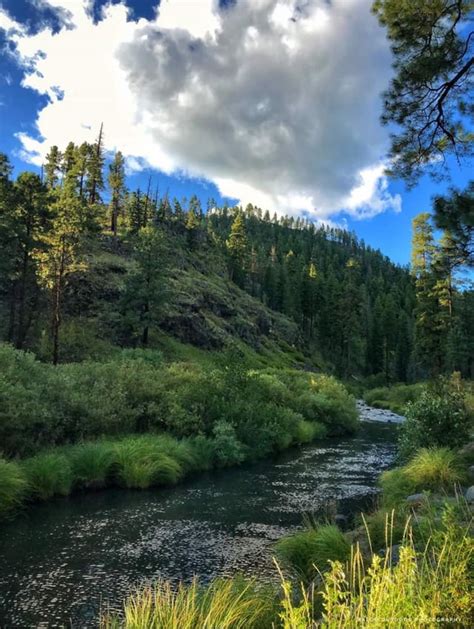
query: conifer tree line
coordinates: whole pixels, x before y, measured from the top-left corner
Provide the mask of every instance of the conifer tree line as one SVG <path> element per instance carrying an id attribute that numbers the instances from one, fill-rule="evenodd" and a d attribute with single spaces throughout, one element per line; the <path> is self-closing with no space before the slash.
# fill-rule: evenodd
<path id="1" fill-rule="evenodd" d="M 457 284 L 457 270 L 463 263 L 447 231 L 437 244 L 428 215 L 423 214 L 415 220 L 412 270 L 398 266 L 345 230 L 317 225 L 305 218 L 279 217 L 250 204 L 245 207 L 219 206 L 210 198 L 205 209 L 195 194 L 188 200 L 161 196 L 150 178 L 144 191 L 127 188 L 124 156 L 119 152 L 106 161 L 102 127 L 94 144 L 70 142 L 63 151 L 52 146 L 40 175 L 26 171 L 14 179 L 7 156 L 0 156 L 0 289 L 2 338 L 20 349 L 35 348 L 40 340 L 48 349 L 48 356 L 54 364 L 61 360 L 61 338 L 64 315 L 81 314 L 81 299 L 87 300 L 91 284 L 96 294 L 110 291 L 107 274 L 90 273 L 90 260 L 108 256 L 124 260 L 122 283 L 99 334 L 108 329 L 119 346 L 149 346 L 150 332 L 158 326 L 163 305 L 172 298 L 167 279 L 178 254 L 191 259 L 200 252 L 215 251 L 225 260 L 227 279 L 268 306 L 297 322 L 306 349 L 317 352 L 342 377 L 377 375 L 383 382 L 406 381 L 455 369 L 467 376 L 473 376 L 474 292 Z"/>

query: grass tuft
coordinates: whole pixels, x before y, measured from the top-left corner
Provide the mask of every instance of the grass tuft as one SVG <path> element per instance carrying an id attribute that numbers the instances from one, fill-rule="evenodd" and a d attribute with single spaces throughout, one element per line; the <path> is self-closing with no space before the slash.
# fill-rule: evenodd
<path id="1" fill-rule="evenodd" d="M 286 567 L 292 571 L 306 583 L 310 581 L 319 573 L 329 568 L 329 562 L 337 560 L 344 561 L 350 556 L 350 545 L 345 536 L 335 525 L 318 526 L 318 528 L 300 532 L 282 539 L 276 544 L 276 554 Z"/>
<path id="2" fill-rule="evenodd" d="M 464 480 L 464 475 L 460 464 L 459 457 L 452 450 L 445 448 L 432 448 L 428 449 L 421 449 L 409 463 L 405 467 L 405 473 L 410 480 L 414 483 L 417 488 L 423 488 L 435 491 L 453 489 L 454 485 Z"/>
<path id="3" fill-rule="evenodd" d="M 167 443 L 158 436 L 149 435 L 137 438 L 127 439 L 115 445 L 115 453 L 117 464 L 117 474 L 119 482 L 127 488 L 145 489 L 157 485 L 171 485 L 177 483 L 183 475 L 183 469 L 179 462 L 163 451 Z"/>
<path id="4" fill-rule="evenodd" d="M 167 581 L 160 581 L 152 588 L 147 588 L 131 596 L 124 604 L 123 622 L 115 616 L 109 616 L 102 619 L 102 629 L 114 629 L 120 627 L 127 629 L 206 629 L 263 629 L 270 626 L 275 614 L 276 597 L 272 590 L 259 586 L 255 580 L 246 580 L 239 578 L 226 580 L 222 579 L 217 580 L 205 589 L 195 580 L 188 586 L 181 584 L 175 589 Z"/>
<path id="5" fill-rule="evenodd" d="M 22 465 L 28 484 L 28 492 L 31 497 L 35 499 L 46 500 L 56 495 L 68 495 L 71 491 L 73 483 L 73 475 L 70 463 L 68 459 L 64 454 L 54 453 L 45 453 L 31 458 L 24 461 Z"/>
<path id="6" fill-rule="evenodd" d="M 75 482 L 80 486 L 87 488 L 100 488 L 105 487 L 114 467 L 115 459 L 113 445 L 109 442 L 100 442 L 84 443 L 74 447 L 71 451 L 71 464 Z"/>
<path id="7" fill-rule="evenodd" d="M 28 485 L 22 469 L 17 463 L 6 461 L 0 458 L 0 518 L 9 515 L 16 509 L 21 506 L 26 495 Z"/>

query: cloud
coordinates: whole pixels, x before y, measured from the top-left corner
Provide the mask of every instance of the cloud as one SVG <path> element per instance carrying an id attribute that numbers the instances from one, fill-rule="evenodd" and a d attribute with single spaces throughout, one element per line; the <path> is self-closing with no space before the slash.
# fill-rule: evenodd
<path id="1" fill-rule="evenodd" d="M 294 213 L 304 210 L 316 218 L 328 218 L 343 210 L 355 217 L 368 217 L 383 211 L 400 209 L 400 198 L 390 194 L 382 168 L 387 142 L 386 131 L 379 126 L 380 95 L 390 77 L 390 55 L 385 35 L 370 12 L 371 0 L 241 0 L 221 10 L 216 0 L 162 0 L 153 20 L 131 21 L 124 4 L 107 5 L 98 23 L 92 20 L 89 0 L 49 0 L 49 5 L 69 14 L 69 26 L 54 35 L 48 28 L 28 37 L 0 8 L 0 25 L 5 22 L 25 70 L 24 86 L 49 96 L 50 102 L 38 113 L 37 126 L 41 140 L 19 133 L 24 151 L 38 164 L 51 144 L 94 139 L 101 122 L 105 124 L 107 149 L 119 149 L 133 160 L 133 168 L 142 163 L 170 173 L 177 172 L 214 181 L 223 194 L 279 211 Z"/>

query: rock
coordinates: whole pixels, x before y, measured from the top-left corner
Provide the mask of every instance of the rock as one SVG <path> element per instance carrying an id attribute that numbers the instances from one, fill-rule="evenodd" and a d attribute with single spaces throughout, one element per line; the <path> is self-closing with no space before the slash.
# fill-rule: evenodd
<path id="1" fill-rule="evenodd" d="M 474 480 L 474 465 L 471 465 L 468 469 L 468 475 L 471 480 Z"/>
<path id="2" fill-rule="evenodd" d="M 474 484 L 467 489 L 467 490 L 465 494 L 466 501 L 469 503 L 474 503 Z"/>
<path id="3" fill-rule="evenodd" d="M 400 552 L 401 544 L 396 544 L 386 549 L 381 549 L 377 554 L 384 558 L 388 557 L 391 566 L 395 566 L 399 563 L 400 557 Z"/>
<path id="4" fill-rule="evenodd" d="M 347 527 L 348 523 L 348 517 L 343 514 L 336 514 L 334 518 L 335 523 L 339 528 L 344 529 Z"/>
<path id="5" fill-rule="evenodd" d="M 425 503 L 427 501 L 427 497 L 425 493 L 419 493 L 408 496 L 406 499 L 406 501 L 409 505 L 414 506 L 418 506 Z"/>

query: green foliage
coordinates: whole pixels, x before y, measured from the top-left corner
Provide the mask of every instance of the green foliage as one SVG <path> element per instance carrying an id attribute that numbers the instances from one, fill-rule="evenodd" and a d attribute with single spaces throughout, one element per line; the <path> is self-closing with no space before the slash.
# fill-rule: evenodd
<path id="1" fill-rule="evenodd" d="M 246 457 L 243 445 L 238 441 L 234 427 L 227 422 L 222 420 L 216 423 L 213 430 L 215 454 L 216 459 L 219 466 L 230 466 L 238 464 L 244 461 Z"/>
<path id="2" fill-rule="evenodd" d="M 116 465 L 116 458 L 113 446 L 110 442 L 104 441 L 79 444 L 71 449 L 69 456 L 75 484 L 87 488 L 100 488 L 106 486 Z"/>
<path id="3" fill-rule="evenodd" d="M 473 416 L 466 404 L 466 397 L 462 383 L 456 377 L 450 380 L 440 379 L 430 384 L 415 402 L 408 404 L 406 412 L 407 420 L 401 425 L 400 448 L 401 456 L 406 458 L 412 454 L 420 447 L 430 447 L 445 446 L 449 448 L 461 447 L 467 443 L 472 429 Z"/>
<path id="4" fill-rule="evenodd" d="M 330 568 L 330 561 L 339 561 L 343 562 L 350 557 L 350 545 L 343 533 L 335 525 L 326 525 L 304 531 L 282 539 L 276 544 L 276 552 L 279 559 L 301 579 L 308 584 L 316 575 Z"/>
<path id="5" fill-rule="evenodd" d="M 449 196 L 436 196 L 434 204 L 435 219 L 438 227 L 446 230 L 452 235 L 454 248 L 454 253 L 457 258 L 457 264 L 465 264 L 474 265 L 474 181 L 471 181 L 466 189 L 462 191 L 451 189 Z"/>
<path id="6" fill-rule="evenodd" d="M 27 492 L 28 484 L 22 469 L 16 462 L 8 462 L 0 457 L 0 519 L 8 515 L 19 507 L 22 503 Z"/>
<path id="7" fill-rule="evenodd" d="M 101 622 L 102 629 L 114 629 L 120 627 L 127 629 L 149 628 L 164 629 L 194 629 L 207 627 L 211 629 L 263 629 L 271 627 L 276 611 L 276 595 L 272 588 L 264 588 L 254 580 L 245 580 L 239 577 L 226 580 L 220 579 L 213 582 L 206 588 L 201 586 L 196 579 L 188 586 L 181 583 L 176 589 L 167 581 L 158 581 L 153 588 L 147 588 L 131 596 L 124 603 L 123 620 L 114 615 L 104 616 Z"/>
<path id="8" fill-rule="evenodd" d="M 33 499 L 46 500 L 56 495 L 61 495 L 65 496 L 70 493 L 73 483 L 73 475 L 70 463 L 67 457 L 60 453 L 52 452 L 50 453 L 40 454 L 32 458 L 25 460 L 22 465 L 27 481 L 29 494 Z"/>
<path id="9" fill-rule="evenodd" d="M 295 442 L 300 444 L 309 443 L 316 439 L 321 439 L 325 437 L 327 433 L 327 430 L 324 425 L 315 422 L 311 422 L 304 420 L 299 420 L 296 424 L 293 437 Z"/>
<path id="10" fill-rule="evenodd" d="M 472 73 L 473 62 L 469 23 L 472 19 L 472 2 L 468 0 L 432 0 L 420 2 L 408 2 L 404 0 L 374 0 L 373 10 L 387 31 L 394 57 L 395 75 L 384 97 L 384 107 L 383 122 L 398 125 L 396 133 L 392 135 L 392 145 L 390 154 L 394 174 L 405 178 L 413 184 L 426 168 L 434 173 L 441 171 L 446 165 L 448 155 L 453 152 L 458 159 L 473 154 L 473 138 L 470 125 L 473 116 Z"/>
<path id="11" fill-rule="evenodd" d="M 396 413 L 403 415 L 405 412 L 405 408 L 408 403 L 416 401 L 421 394 L 424 388 L 423 384 L 419 383 L 410 385 L 399 384 L 388 387 L 377 387 L 364 392 L 363 397 L 367 404 L 376 408 L 381 408 L 388 409 Z"/>
<path id="12" fill-rule="evenodd" d="M 134 432 L 167 431 L 177 437 L 194 437 L 198 434 L 222 440 L 221 464 L 225 464 L 227 445 L 233 453 L 229 460 L 236 461 L 243 457 L 258 458 L 296 443 L 307 442 L 311 434 L 316 438 L 353 431 L 358 425 L 354 401 L 342 385 L 330 377 L 291 370 L 248 372 L 245 366 L 228 358 L 225 369 L 204 368 L 187 364 L 163 365 L 161 354 L 147 350 L 126 350 L 103 362 L 86 362 L 53 367 L 36 362 L 33 356 L 0 344 L 0 439 L 6 455 L 30 455 L 43 448 L 104 436 L 115 436 Z"/>
<path id="13" fill-rule="evenodd" d="M 114 452 L 117 469 L 116 473 L 119 482 L 128 488 L 146 489 L 152 486 L 177 484 L 183 474 L 183 470 L 179 462 L 166 453 L 166 444 L 159 437 L 149 436 L 125 440 L 115 445 Z"/>
<path id="14" fill-rule="evenodd" d="M 409 527 L 399 551 L 398 562 L 393 561 L 391 549 L 386 552 L 384 558 L 377 554 L 365 559 L 360 547 L 353 548 L 350 561 L 346 564 L 336 561 L 324 576 L 321 590 L 322 604 L 322 618 L 318 616 L 314 598 L 305 594 L 298 603 L 291 595 L 291 587 L 284 583 L 283 611 L 280 615 L 284 629 L 306 629 L 317 622 L 324 628 L 385 627 L 388 617 L 407 629 L 417 629 L 421 626 L 434 627 L 444 623 L 446 618 L 454 619 L 457 626 L 470 626 L 473 608 L 470 593 L 472 578 L 473 541 L 467 527 L 448 518 L 426 546 L 419 551 L 415 545 L 412 533 Z"/>
<path id="15" fill-rule="evenodd" d="M 416 486 L 412 479 L 407 476 L 403 468 L 397 468 L 383 472 L 383 473 L 380 479 L 380 485 L 382 489 L 382 503 L 385 508 L 391 508 L 403 504 L 408 496 L 414 494 L 416 490 Z"/>
<path id="16" fill-rule="evenodd" d="M 383 502 L 385 506 L 390 507 L 403 504 L 407 496 L 423 491 L 433 491 L 437 492 L 454 491 L 454 486 L 465 479 L 465 475 L 459 455 L 446 448 L 429 448 L 419 450 L 415 455 L 405 466 L 384 472 L 381 477 L 380 483 L 383 491 Z"/>
<path id="17" fill-rule="evenodd" d="M 436 491 L 447 490 L 453 491 L 455 485 L 463 481 L 465 477 L 460 465 L 459 456 L 454 452 L 446 448 L 432 448 L 428 449 L 421 449 L 417 453 L 407 464 L 403 469 L 408 479 L 413 482 L 416 488 L 423 488 Z"/>

